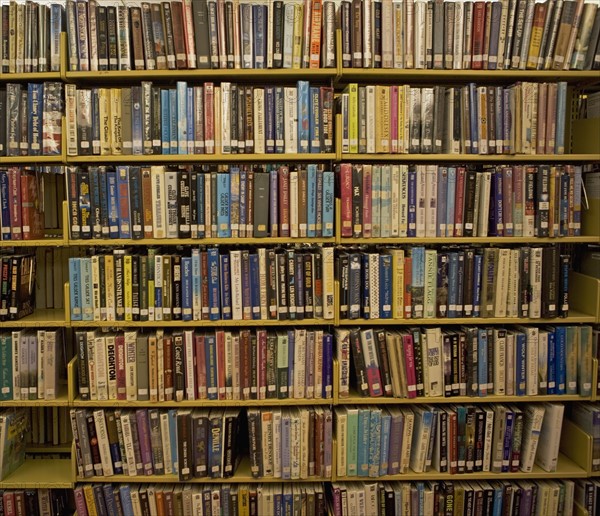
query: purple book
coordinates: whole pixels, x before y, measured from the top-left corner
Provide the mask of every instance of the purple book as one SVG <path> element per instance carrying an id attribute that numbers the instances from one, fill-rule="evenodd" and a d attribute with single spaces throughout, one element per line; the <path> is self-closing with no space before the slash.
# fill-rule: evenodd
<path id="1" fill-rule="evenodd" d="M 394 411 L 390 410 L 391 416 L 390 438 L 389 449 L 388 471 L 388 475 L 394 475 L 400 473 L 400 469 L 402 449 L 402 441 L 404 422 L 404 415 L 399 411 Z"/>
<path id="2" fill-rule="evenodd" d="M 147 409 L 136 409 L 137 431 L 140 447 L 144 475 L 153 475 L 154 473 L 152 455 L 151 441 L 149 419 Z"/>

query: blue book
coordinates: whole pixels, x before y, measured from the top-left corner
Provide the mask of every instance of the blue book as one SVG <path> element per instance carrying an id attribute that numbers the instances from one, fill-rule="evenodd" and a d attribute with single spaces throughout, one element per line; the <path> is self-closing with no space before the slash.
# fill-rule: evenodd
<path id="1" fill-rule="evenodd" d="M 567 82 L 558 82 L 556 112 L 557 113 L 555 145 L 554 154 L 565 154 L 565 129 L 566 123 L 565 119 L 567 107 Z"/>
<path id="2" fill-rule="evenodd" d="M 74 321 L 79 321 L 83 320 L 82 292 L 81 275 L 81 258 L 74 257 L 69 259 L 70 307 L 70 319 Z"/>
<path id="3" fill-rule="evenodd" d="M 310 87 L 310 121 L 309 128 L 310 150 L 311 153 L 317 153 L 321 152 L 321 139 L 322 135 L 321 118 L 321 103 L 320 88 L 316 87 Z"/>
<path id="4" fill-rule="evenodd" d="M 474 254 L 473 279 L 473 317 L 480 317 L 481 311 L 481 285 L 482 279 L 483 257 L 481 254 Z"/>
<path id="5" fill-rule="evenodd" d="M 98 168 L 98 180 L 100 195 L 100 226 L 101 236 L 106 238 L 110 236 L 109 219 L 108 196 L 108 176 L 107 171 L 104 167 Z"/>
<path id="6" fill-rule="evenodd" d="M 467 145 L 465 149 L 467 153 L 475 154 L 479 154 L 479 139 L 478 128 L 479 124 L 478 105 L 478 95 L 476 83 L 469 83 L 468 87 L 469 89 L 469 112 L 470 110 L 471 146 Z"/>
<path id="7" fill-rule="evenodd" d="M 362 477 L 368 477 L 369 471 L 369 446 L 370 424 L 370 409 L 362 407 L 358 409 L 358 436 L 357 459 L 357 476 Z"/>
<path id="8" fill-rule="evenodd" d="M 566 393 L 566 348 L 567 336 L 566 327 L 562 326 L 557 326 L 555 329 L 555 348 L 556 358 L 555 362 L 556 394 L 558 395 L 562 395 Z"/>
<path id="9" fill-rule="evenodd" d="M 120 499 L 123 512 L 124 516 L 135 516 L 132 503 L 130 490 L 130 486 L 127 484 L 122 484 L 119 488 Z"/>
<path id="10" fill-rule="evenodd" d="M 170 130 L 171 119 L 170 110 L 169 90 L 165 89 L 161 89 L 161 124 L 162 154 L 166 155 L 170 154 L 170 143 L 171 139 Z"/>
<path id="11" fill-rule="evenodd" d="M 287 486 L 287 491 L 284 486 L 283 499 L 283 514 L 287 516 L 288 515 L 292 515 L 294 511 L 293 496 L 291 490 L 291 486 Z"/>
<path id="12" fill-rule="evenodd" d="M 169 143 L 170 145 L 170 154 L 178 154 L 178 119 L 177 112 L 178 114 L 177 89 L 169 89 L 169 101 L 170 123 L 169 133 L 171 139 Z"/>
<path id="13" fill-rule="evenodd" d="M 265 131 L 265 153 L 275 153 L 275 86 L 267 86 L 265 89 L 265 97 L 264 101 L 265 111 L 265 119 L 264 123 Z"/>
<path id="14" fill-rule="evenodd" d="M 487 396 L 488 374 L 488 343 L 487 345 L 488 338 L 487 329 L 477 329 L 478 339 L 478 374 L 479 396 Z"/>
<path id="15" fill-rule="evenodd" d="M 206 224 L 205 203 L 205 181 L 207 177 L 206 174 L 199 172 L 197 175 L 197 192 L 196 196 L 197 210 L 198 238 L 204 238 L 206 233 L 205 224 Z"/>
<path id="16" fill-rule="evenodd" d="M 492 516 L 502 516 L 503 499 L 504 491 L 504 485 L 498 483 L 493 484 L 494 492 L 492 514 Z"/>
<path id="17" fill-rule="evenodd" d="M 322 236 L 328 238 L 333 237 L 334 225 L 334 218 L 335 202 L 334 187 L 335 177 L 333 171 L 323 171 L 323 225 Z"/>
<path id="18" fill-rule="evenodd" d="M 259 265 L 258 254 L 253 253 L 249 255 L 250 273 L 250 287 L 251 299 L 252 319 L 257 320 L 261 318 L 260 308 L 260 288 Z"/>
<path id="19" fill-rule="evenodd" d="M 5 240 L 11 240 L 10 203 L 11 197 L 9 193 L 9 189 L 8 172 L 5 170 L 0 170 L 0 220 L 2 221 L 1 230 L 2 234 L 0 239 Z"/>
<path id="20" fill-rule="evenodd" d="M 275 89 L 275 153 L 284 153 L 285 147 L 284 126 L 285 128 L 284 113 L 284 88 L 278 85 Z"/>
<path id="21" fill-rule="evenodd" d="M 387 254 L 379 255 L 379 266 L 380 270 L 379 273 L 380 285 L 379 289 L 380 293 L 380 298 L 379 302 L 380 308 L 380 313 L 379 317 L 382 319 L 387 319 L 392 318 L 392 286 L 393 282 L 392 275 L 392 256 Z"/>
<path id="22" fill-rule="evenodd" d="M 515 333 L 515 393 L 519 396 L 524 396 L 526 393 L 527 371 L 527 360 L 526 358 L 527 354 L 526 350 L 527 342 L 527 336 L 521 331 Z"/>
<path id="23" fill-rule="evenodd" d="M 192 269 L 192 257 L 182 257 L 181 261 L 182 279 L 182 321 L 189 321 L 193 320 L 192 284 L 193 280 Z"/>
<path id="24" fill-rule="evenodd" d="M 424 311 L 424 297 L 425 275 L 425 248 L 421 246 L 416 246 L 411 249 L 412 261 L 412 314 L 413 318 L 422 318 Z"/>
<path id="25" fill-rule="evenodd" d="M 309 153 L 309 140 L 310 136 L 309 121 L 310 102 L 309 87 L 309 82 L 301 80 L 297 82 L 297 94 L 298 116 L 298 153 Z"/>
<path id="26" fill-rule="evenodd" d="M 207 394 L 208 399 L 214 400 L 218 399 L 217 367 L 216 338 L 214 334 L 207 334 L 205 337 L 206 370 Z"/>
<path id="27" fill-rule="evenodd" d="M 457 318 L 458 290 L 458 252 L 450 252 L 448 255 L 448 307 L 447 318 Z"/>
<path id="28" fill-rule="evenodd" d="M 129 189 L 129 166 L 117 166 L 117 195 L 119 226 L 119 238 L 124 239 L 128 239 L 132 237 L 131 226 L 131 215 Z"/>
<path id="29" fill-rule="evenodd" d="M 407 237 L 416 237 L 416 209 L 417 205 L 416 194 L 416 168 L 413 166 L 409 167 L 408 174 L 408 220 Z"/>
<path id="30" fill-rule="evenodd" d="M 316 224 L 317 212 L 316 208 L 317 194 L 317 164 L 308 164 L 307 167 L 307 237 L 312 238 L 317 237 Z"/>
<path id="31" fill-rule="evenodd" d="M 141 86 L 133 86 L 131 89 L 131 99 L 132 121 L 132 155 L 143 155 L 143 124 L 142 101 L 143 103 L 142 94 L 142 90 Z"/>
<path id="32" fill-rule="evenodd" d="M 437 188 L 437 194 L 438 198 L 437 205 L 437 220 L 436 235 L 439 237 L 446 237 L 446 226 L 448 217 L 447 208 L 448 184 L 448 168 L 443 166 L 438 167 Z"/>
<path id="33" fill-rule="evenodd" d="M 89 173 L 90 189 L 91 219 L 90 223 L 92 232 L 92 238 L 102 238 L 101 223 L 101 194 L 100 181 L 104 179 L 104 174 L 100 175 L 98 167 L 89 167 L 88 171 Z"/>
<path id="34" fill-rule="evenodd" d="M 550 328 L 548 332 L 548 350 L 547 354 L 548 358 L 548 365 L 547 369 L 548 373 L 547 392 L 550 396 L 556 394 L 556 336 L 553 328 Z"/>
<path id="35" fill-rule="evenodd" d="M 191 257 L 192 304 L 192 320 L 201 320 L 201 292 L 202 288 L 201 263 L 200 253 L 199 249 L 193 249 Z"/>
<path id="36" fill-rule="evenodd" d="M 262 69 L 266 68 L 266 64 L 267 32 L 266 28 L 267 20 L 267 5 L 253 5 L 253 14 L 254 22 L 253 26 L 254 30 L 254 68 L 258 69 Z"/>
<path id="37" fill-rule="evenodd" d="M 194 116 L 195 118 L 194 87 L 187 87 L 186 91 L 187 95 L 186 102 L 186 114 L 187 136 L 187 153 L 192 154 L 194 153 L 195 137 L 195 131 Z"/>
<path id="38" fill-rule="evenodd" d="M 119 238 L 119 209 L 118 198 L 117 175 L 116 171 L 110 169 L 106 171 L 107 189 L 108 193 L 107 198 L 108 217 L 109 229 L 109 236 L 111 239 L 115 239 Z"/>
<path id="39" fill-rule="evenodd" d="M 274 516 L 283 516 L 283 494 L 279 491 L 274 494 Z"/>
<path id="40" fill-rule="evenodd" d="M 28 121 L 29 155 L 40 155 L 42 150 L 42 116 L 43 84 L 37 83 L 28 83 L 28 109 L 29 107 Z"/>
<path id="41" fill-rule="evenodd" d="M 466 423 L 468 408 L 463 405 L 459 405 L 456 407 L 457 429 L 457 454 L 458 472 L 461 473 L 465 472 L 466 462 Z"/>
<path id="42" fill-rule="evenodd" d="M 232 315 L 231 283 L 230 278 L 231 273 L 230 262 L 230 255 L 226 253 L 220 255 L 220 285 L 221 307 L 222 319 L 227 320 L 232 320 Z"/>
<path id="43" fill-rule="evenodd" d="M 391 414 L 386 410 L 384 410 L 381 416 L 381 430 L 380 453 L 380 459 L 378 476 L 382 476 L 387 475 L 389 463 L 388 459 L 390 446 L 391 418 Z"/>
<path id="44" fill-rule="evenodd" d="M 322 379 L 323 377 L 322 390 L 322 398 L 329 399 L 332 397 L 333 381 L 333 335 L 324 332 L 323 337 L 323 372 Z"/>
<path id="45" fill-rule="evenodd" d="M 99 92 L 99 88 L 92 88 L 92 125 L 92 153 L 96 155 L 100 154 L 100 130 L 101 122 L 100 124 L 99 105 L 98 98 Z M 133 125 L 133 117 L 132 119 L 132 127 Z M 132 112 L 132 118 L 133 116 L 133 110 Z M 141 95 L 140 98 L 140 103 L 141 101 Z M 140 120 L 141 123 L 141 117 Z M 141 130 L 141 124 L 140 127 Z"/>
<path id="46" fill-rule="evenodd" d="M 187 154 L 188 133 L 187 120 L 187 83 L 184 81 L 178 81 L 176 84 L 176 110 L 171 114 L 176 118 L 177 126 L 177 133 L 176 131 L 178 145 L 176 154 Z"/>
<path id="47" fill-rule="evenodd" d="M 217 236 L 220 238 L 231 238 L 230 215 L 230 177 L 228 173 L 217 173 L 217 221 L 218 227 Z"/>
<path id="48" fill-rule="evenodd" d="M 510 471 L 511 448 L 514 424 L 515 417 L 515 413 L 509 410 L 508 409 L 506 413 L 505 424 L 504 441 L 503 446 L 502 461 L 502 465 L 501 472 L 504 473 Z"/>
<path id="49" fill-rule="evenodd" d="M 446 206 L 447 208 L 445 224 L 445 236 L 450 237 L 454 236 L 455 212 L 456 190 L 456 167 L 448 167 L 447 196 Z"/>
<path id="50" fill-rule="evenodd" d="M 379 471 L 381 458 L 381 417 L 382 413 L 380 408 L 373 408 L 370 412 L 369 434 L 368 453 L 368 461 L 369 465 L 368 474 L 369 477 L 376 477 L 379 475 Z"/>
<path id="51" fill-rule="evenodd" d="M 168 409 L 169 431 L 169 436 L 171 447 L 171 456 L 172 468 L 174 472 L 179 471 L 178 460 L 177 432 L 177 409 Z M 170 459 L 166 456 L 164 459 L 166 461 Z M 166 439 L 168 437 L 163 435 L 163 439 Z"/>
<path id="52" fill-rule="evenodd" d="M 211 320 L 218 320 L 221 318 L 220 307 L 220 282 L 219 259 L 219 252 L 218 248 L 209 248 L 207 252 L 208 256 L 208 270 L 209 278 L 208 276 L 209 318 Z"/>
<path id="53" fill-rule="evenodd" d="M 219 416 L 209 418 L 208 464 L 209 475 L 213 478 L 217 478 L 222 476 L 222 460 L 223 438 L 223 418 Z"/>
<path id="54" fill-rule="evenodd" d="M 88 257 L 80 259 L 80 271 L 81 293 L 82 320 L 87 321 L 93 320 L 93 311 L 92 288 L 92 273 L 91 258 Z"/>
<path id="55" fill-rule="evenodd" d="M 463 315 L 464 283 L 465 253 L 462 250 L 457 253 L 458 255 L 457 280 L 457 293 L 456 316 L 461 318 Z"/>

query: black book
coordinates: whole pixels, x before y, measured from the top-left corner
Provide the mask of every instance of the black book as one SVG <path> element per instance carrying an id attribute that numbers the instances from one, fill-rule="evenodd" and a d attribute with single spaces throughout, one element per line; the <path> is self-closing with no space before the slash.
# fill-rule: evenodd
<path id="1" fill-rule="evenodd" d="M 78 365 L 78 375 L 79 395 L 80 399 L 85 401 L 90 399 L 89 388 L 88 363 L 87 356 L 87 331 L 76 331 L 75 336 L 77 349 Z"/>
<path id="2" fill-rule="evenodd" d="M 237 446 L 239 434 L 239 425 L 240 409 L 232 409 L 226 410 L 223 417 L 224 421 L 224 432 L 222 444 L 223 462 L 223 466 L 222 477 L 229 478 L 234 475 L 237 464 L 237 460 L 238 456 L 237 451 Z"/>
<path id="3" fill-rule="evenodd" d="M 117 24 L 117 10 L 116 6 L 107 6 L 107 44 L 108 66 L 108 70 L 114 71 L 118 69 L 118 47 Z"/>
<path id="4" fill-rule="evenodd" d="M 95 508 L 98 516 L 109 516 L 104 497 L 103 488 L 101 484 L 97 484 L 92 486 L 92 490 L 93 494 Z"/>
<path id="5" fill-rule="evenodd" d="M 167 69 L 166 46 L 162 14 L 162 9 L 159 3 L 154 4 L 150 4 L 152 26 L 154 41 L 153 39 L 154 52 L 156 60 L 156 69 Z"/>
<path id="6" fill-rule="evenodd" d="M 464 218 L 464 230 L 463 232 L 465 237 L 473 237 L 475 220 L 474 218 L 475 214 L 475 191 L 477 172 L 473 169 L 467 169 L 465 179 Z"/>
<path id="7" fill-rule="evenodd" d="M 160 88 L 152 85 L 151 90 L 151 125 L 152 153 L 155 154 L 162 154 L 162 144 L 161 140 L 162 138 L 161 129 L 162 125 L 161 116 L 161 95 Z M 189 138 L 193 140 L 193 135 Z"/>
<path id="8" fill-rule="evenodd" d="M 386 340 L 386 331 L 382 329 L 377 329 L 374 331 L 374 335 L 377 345 L 378 360 L 380 368 L 381 377 L 384 383 L 383 387 L 384 395 L 387 396 L 392 396 L 392 384 L 391 371 L 387 349 Z"/>
<path id="9" fill-rule="evenodd" d="M 550 169 L 549 165 L 542 165 L 538 167 L 535 188 L 535 227 L 534 234 L 538 237 L 549 237 L 549 209 Z M 528 173 L 526 177 L 531 176 Z"/>
<path id="10" fill-rule="evenodd" d="M 227 68 L 233 69 L 235 65 L 234 58 L 234 15 L 233 2 L 225 2 L 225 27 L 219 27 L 225 30 L 225 50 L 227 62 Z M 252 21 L 256 24 L 256 19 Z"/>
<path id="11" fill-rule="evenodd" d="M 262 434 L 260 421 L 261 417 L 261 412 L 257 409 L 250 409 L 247 413 L 249 442 L 249 453 L 251 474 L 255 478 L 261 477 L 263 473 L 262 452 L 262 447 L 261 438 Z"/>
<path id="12" fill-rule="evenodd" d="M 293 249 L 287 249 L 284 253 L 286 264 L 287 276 L 286 274 L 287 282 L 288 312 L 289 319 L 297 319 L 297 300 L 296 283 L 295 252 Z"/>
<path id="13" fill-rule="evenodd" d="M 108 70 L 109 64 L 108 33 L 108 10 L 107 6 L 101 5 L 96 5 L 97 12 L 96 16 L 97 20 L 97 42 L 98 64 L 98 70 L 101 71 Z M 91 37 L 95 37 L 92 34 Z"/>
<path id="14" fill-rule="evenodd" d="M 141 168 L 138 166 L 131 166 L 129 169 L 130 215 L 131 213 L 131 233 L 133 239 L 140 239 L 144 237 L 143 217 L 142 194 L 142 185 Z"/>
<path id="15" fill-rule="evenodd" d="M 356 68 L 362 68 L 363 64 L 363 38 L 362 15 L 363 4 L 362 0 L 352 0 L 352 29 L 350 33 L 351 35 L 351 46 L 352 66 Z"/>
<path id="16" fill-rule="evenodd" d="M 419 398 L 425 396 L 424 381 L 424 373 L 423 350 L 423 343 L 420 332 L 418 328 L 413 328 L 409 330 L 411 331 L 413 338 L 415 373 L 417 387 L 416 391 Z"/>
<path id="17" fill-rule="evenodd" d="M 208 8 L 206 0 L 192 0 L 192 7 L 194 28 L 195 46 L 197 57 L 197 68 L 202 69 L 210 68 L 210 47 L 208 21 Z"/>
<path id="18" fill-rule="evenodd" d="M 276 254 L 277 264 L 277 282 L 278 300 L 277 304 L 278 308 L 278 319 L 283 320 L 290 318 L 289 314 L 288 291 L 287 287 L 288 279 L 287 257 L 285 252 L 280 252 Z"/>
<path id="19" fill-rule="evenodd" d="M 139 283 L 140 281 L 139 290 L 139 321 L 147 321 L 149 318 L 148 308 L 149 304 L 148 291 L 148 255 L 139 256 Z M 102 280 L 102 269 L 101 271 L 101 282 Z M 102 292 L 102 285 L 101 290 Z"/>
<path id="20" fill-rule="evenodd" d="M 553 318 L 558 316 L 559 290 L 560 285 L 559 280 L 560 267 L 559 256 L 559 251 L 557 245 L 553 245 L 543 248 L 542 255 L 542 303 L 541 314 L 542 318 Z"/>
<path id="21" fill-rule="evenodd" d="M 237 113 L 236 134 L 232 133 L 232 138 L 234 135 L 237 140 L 237 149 L 238 153 L 245 153 L 246 139 L 246 94 L 244 86 L 237 86 Z"/>
<path id="22" fill-rule="evenodd" d="M 348 68 L 352 66 L 351 29 L 352 31 L 352 5 L 350 1 L 345 0 L 341 2 L 340 11 L 340 19 L 342 34 L 342 65 L 344 68 Z"/>
<path id="23" fill-rule="evenodd" d="M 192 452 L 191 415 L 191 410 L 179 410 L 176 417 L 177 421 L 177 436 L 179 476 L 179 480 L 182 481 L 190 480 L 192 477 Z"/>
<path id="24" fill-rule="evenodd" d="M 190 173 L 184 170 L 177 173 L 178 187 L 177 198 L 178 212 L 178 233 L 180 238 L 191 238 L 191 202 Z"/>
<path id="25" fill-rule="evenodd" d="M 94 417 L 91 411 L 86 413 L 86 420 L 87 432 L 89 437 L 89 441 L 92 457 L 92 461 L 95 475 L 101 476 L 103 473 L 96 431 Z"/>
<path id="26" fill-rule="evenodd" d="M 315 318 L 315 310 L 314 287 L 315 283 L 314 270 L 314 264 L 321 258 L 311 252 L 301 255 L 303 262 L 303 288 L 304 310 L 305 318 L 310 319 Z"/>
<path id="27" fill-rule="evenodd" d="M 172 314 L 172 320 L 182 320 L 182 270 L 181 255 L 172 255 L 172 296 L 171 300 Z"/>
<path id="28" fill-rule="evenodd" d="M 132 268 L 132 283 L 131 287 L 132 291 L 132 320 L 136 321 L 140 321 L 140 277 L 139 256 L 134 254 L 131 258 Z"/>
<path id="29" fill-rule="evenodd" d="M 278 314 L 277 306 L 278 300 L 277 277 L 277 257 L 275 251 L 272 249 L 267 249 L 267 296 L 268 318 L 271 319 L 278 319 Z"/>
<path id="30" fill-rule="evenodd" d="M 559 286 L 558 305 L 557 307 L 560 317 L 567 317 L 569 310 L 569 297 L 568 286 L 570 263 L 570 255 L 560 255 L 559 260 Z"/>
<path id="31" fill-rule="evenodd" d="M 269 236 L 269 214 L 270 202 L 269 198 L 270 192 L 270 173 L 258 172 L 254 173 L 253 190 L 254 194 L 253 205 L 253 215 L 254 219 L 253 228 L 253 236 L 257 238 Z"/>
<path id="32" fill-rule="evenodd" d="M 373 40 L 373 68 L 382 68 L 382 2 L 372 2 L 373 10 L 373 19 L 372 21 L 374 29 Z"/>
<path id="33" fill-rule="evenodd" d="M 350 346 L 352 358 L 352 364 L 354 368 L 354 375 L 352 377 L 356 384 L 357 391 L 363 396 L 369 396 L 369 392 L 364 355 L 362 347 L 360 332 L 357 328 L 350 331 Z"/>
<path id="34" fill-rule="evenodd" d="M 530 248 L 524 246 L 520 251 L 519 278 L 519 294 L 518 313 L 519 317 L 526 318 L 528 317 L 529 309 L 530 291 L 529 287 L 530 267 Z"/>
<path id="35" fill-rule="evenodd" d="M 339 286 L 340 303 L 339 307 L 341 320 L 349 318 L 349 308 L 348 304 L 349 298 L 349 254 L 343 250 L 339 255 L 336 262 L 336 274 L 340 287 Z"/>
<path id="36" fill-rule="evenodd" d="M 238 125 L 239 121 L 238 114 L 239 105 L 238 104 L 238 96 L 240 93 L 237 85 L 233 83 L 230 90 L 230 118 L 229 122 L 231 143 L 231 154 L 238 154 L 238 131 L 239 133 Z"/>
<path id="37" fill-rule="evenodd" d="M 283 0 L 275 0 L 273 3 L 273 68 L 282 68 L 283 64 L 283 44 L 284 12 Z"/>
<path id="38" fill-rule="evenodd" d="M 486 416 L 486 412 L 477 407 L 475 415 L 475 450 L 473 472 L 479 472 L 483 470 L 483 461 L 485 437 Z"/>
<path id="39" fill-rule="evenodd" d="M 208 475 L 208 417 L 208 412 L 204 411 L 199 411 L 192 414 L 192 433 L 194 445 L 193 464 L 193 473 L 195 478 L 202 478 Z"/>

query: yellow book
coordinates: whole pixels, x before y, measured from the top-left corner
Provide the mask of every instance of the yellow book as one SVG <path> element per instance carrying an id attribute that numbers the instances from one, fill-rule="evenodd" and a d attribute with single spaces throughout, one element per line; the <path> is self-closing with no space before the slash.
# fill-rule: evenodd
<path id="1" fill-rule="evenodd" d="M 358 104 L 358 83 L 351 83 L 345 88 L 344 93 L 347 93 L 349 98 L 348 106 L 349 114 L 348 118 L 349 128 L 349 153 L 358 153 L 358 134 L 359 130 L 358 111 L 359 111 Z"/>
<path id="2" fill-rule="evenodd" d="M 246 484 L 240 484 L 238 488 L 238 512 L 239 516 L 250 516 L 249 503 L 249 486 Z"/>
<path id="3" fill-rule="evenodd" d="M 123 151 L 122 112 L 121 106 L 122 102 L 121 88 L 110 88 L 110 124 L 111 154 L 116 155 L 121 155 Z"/>
<path id="4" fill-rule="evenodd" d="M 125 313 L 125 321 L 133 321 L 133 300 L 132 277 L 132 255 L 124 255 L 123 266 L 124 269 L 123 274 L 123 289 Z"/>
<path id="5" fill-rule="evenodd" d="M 105 88 L 100 88 L 98 91 L 99 112 L 100 124 L 100 145 L 101 155 L 110 155 L 112 148 L 111 134 L 110 97 L 110 90 Z"/>
<path id="6" fill-rule="evenodd" d="M 83 490 L 87 508 L 88 512 L 88 516 L 97 516 L 97 514 L 94 497 L 93 491 L 93 487 L 90 483 L 83 486 Z"/>
<path id="7" fill-rule="evenodd" d="M 388 86 L 376 86 L 375 103 L 376 114 L 375 137 L 376 153 L 390 153 L 390 129 L 389 125 L 390 121 L 390 91 Z"/>
<path id="8" fill-rule="evenodd" d="M 292 68 L 297 69 L 301 68 L 302 61 L 303 41 L 303 16 L 304 6 L 301 4 L 296 4 L 294 7 L 293 41 L 292 54 Z"/>

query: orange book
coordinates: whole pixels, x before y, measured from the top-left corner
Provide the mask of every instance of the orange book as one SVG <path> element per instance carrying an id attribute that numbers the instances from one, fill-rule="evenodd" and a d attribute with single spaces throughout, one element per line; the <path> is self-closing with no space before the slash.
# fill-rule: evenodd
<path id="1" fill-rule="evenodd" d="M 313 0 L 312 3 L 311 28 L 310 37 L 310 51 L 309 68 L 320 68 L 321 37 L 322 21 L 322 0 Z"/>

